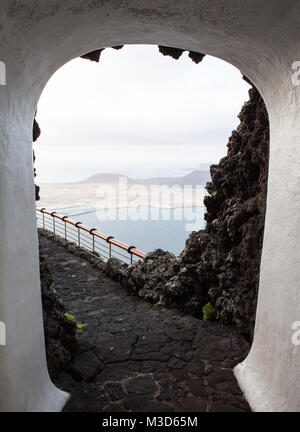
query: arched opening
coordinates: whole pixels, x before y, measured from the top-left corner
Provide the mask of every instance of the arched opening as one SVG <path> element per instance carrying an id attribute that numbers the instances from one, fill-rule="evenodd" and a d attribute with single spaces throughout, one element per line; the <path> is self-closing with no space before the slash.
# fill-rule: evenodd
<path id="1" fill-rule="evenodd" d="M 229 65 L 209 56 L 199 64 L 193 63 L 185 51 L 177 62 L 170 57 L 164 57 L 158 53 L 158 48 L 149 46 L 127 46 L 120 50 L 107 49 L 102 51 L 99 65 L 78 59 L 61 69 L 54 79 L 49 82 L 38 105 L 37 119 L 43 131 L 35 146 L 37 175 L 36 182 L 42 189 L 39 207 L 76 217 L 86 224 L 129 244 L 133 244 L 146 253 L 159 248 L 179 255 L 190 232 L 204 228 L 203 198 L 206 193 L 205 186 L 210 179 L 209 168 L 226 155 L 226 143 L 231 132 L 238 123 L 237 114 L 248 97 L 248 84 L 241 79 L 240 73 Z M 120 184 L 121 176 L 128 185 L 126 196 L 118 197 L 117 191 L 110 196 L 99 186 Z M 101 215 L 100 206 L 124 208 L 127 201 L 129 208 L 143 207 L 138 211 L 126 212 L 117 211 Z M 171 198 L 171 187 L 178 185 L 178 196 Z M 166 186 L 155 193 L 150 191 L 153 185 Z M 184 194 L 183 185 L 194 189 Z M 185 215 L 181 209 L 185 198 Z M 164 208 L 164 213 L 155 209 Z M 127 224 L 119 223 L 126 219 Z"/>
<path id="2" fill-rule="evenodd" d="M 124 276 L 124 266 L 121 267 L 122 277 L 121 281 L 131 292 L 152 300 L 156 307 L 166 304 L 179 308 L 186 314 L 191 314 L 199 318 L 214 319 L 221 317 L 222 323 L 239 325 L 239 331 L 251 339 L 255 312 L 265 208 L 268 155 L 268 120 L 263 101 L 256 89 L 252 89 L 250 95 L 251 100 L 244 107 L 240 116 L 241 123 L 229 140 L 227 156 L 222 158 L 220 165 L 211 163 L 213 180 L 209 187 L 211 195 L 206 200 L 208 226 L 206 231 L 195 232 L 189 239 L 179 260 L 167 253 L 154 253 L 147 262 L 151 262 L 150 268 L 147 264 L 134 267 Z M 99 365 L 94 354 L 88 353 L 83 357 L 93 372 L 87 375 L 88 380 L 100 380 L 98 384 L 102 391 L 101 396 L 109 404 L 114 403 L 116 407 L 128 408 L 130 404 L 125 381 L 129 379 L 127 375 L 115 381 L 111 389 L 101 388 L 101 378 L 97 378 L 98 374 L 109 380 L 111 376 L 99 371 Z M 47 196 L 47 187 L 54 205 L 50 210 L 43 199 L 42 206 L 46 206 L 50 211 L 72 211 L 82 219 L 85 215 L 93 212 L 88 209 L 77 208 L 75 203 L 71 205 L 72 186 L 68 184 L 67 201 L 55 202 L 59 188 L 58 184 L 45 186 Z M 184 380 L 181 375 L 178 383 L 171 372 L 173 381 L 169 380 L 165 387 L 169 392 L 177 385 L 182 399 L 177 399 L 180 404 L 187 398 L 186 408 L 194 403 L 201 410 L 212 409 L 200 398 L 194 399 L 197 390 L 193 389 L 189 395 L 184 393 L 181 387 Z M 177 370 L 179 362 L 188 369 L 188 379 L 201 380 L 205 369 L 201 370 L 202 360 L 198 358 L 183 359 L 177 352 L 180 361 L 175 361 Z M 236 362 L 241 360 L 247 353 L 246 343 L 236 332 L 236 336 L 239 341 L 239 350 L 229 354 L 228 347 L 222 346 L 228 357 L 225 363 L 218 359 L 223 368 L 231 368 L 235 365 L 228 358 L 238 355 Z M 183 348 L 191 352 L 194 336 L 189 342 L 179 341 L 177 347 L 174 340 L 166 339 L 164 343 L 172 345 L 174 352 Z M 214 359 L 217 348 L 228 336 L 226 331 L 216 343 L 212 340 L 212 352 L 206 354 Z M 161 382 L 152 382 L 154 370 L 153 365 L 145 379 L 150 379 L 153 386 L 161 386 Z M 240 400 L 235 400 L 230 409 L 247 409 Z M 156 346 L 156 361 L 166 357 L 167 353 L 158 351 L 161 347 Z M 118 161 L 116 157 L 104 161 L 114 169 Z M 158 394 L 164 408 L 172 407 L 162 396 Z M 145 351 L 142 356 L 133 352 L 133 357 L 140 360 L 144 355 L 144 361 L 148 361 Z M 130 355 L 126 360 L 126 374 L 132 366 Z M 241 251 L 248 249 L 252 252 L 240 259 Z M 239 291 L 243 287 L 248 294 L 247 301 Z M 87 154 L 92 154 L 96 161 L 95 147 L 93 151 L 84 149 Z M 125 336 L 117 338 L 122 348 Z M 75 192 L 81 187 L 81 183 L 74 183 Z M 114 113 L 113 122 L 118 125 L 118 116 Z M 225 276 L 224 267 L 230 258 L 232 264 L 227 265 Z M 135 344 L 142 338 L 146 335 L 138 335 Z M 222 403 L 219 399 L 217 406 L 222 410 Z M 112 394 L 118 387 L 118 397 Z M 144 278 L 147 282 L 141 285 L 139 281 Z M 160 277 L 160 272 L 166 273 L 165 278 Z M 202 226 L 195 226 L 194 231 L 198 231 Z M 110 359 L 102 353 L 108 364 Z M 109 233 L 115 234 L 114 229 L 110 228 Z M 96 226 L 96 220 L 88 226 Z M 112 340 L 108 339 L 106 343 L 112 345 Z M 102 153 L 106 150 L 99 144 Z M 122 169 L 130 162 L 127 159 Z M 243 238 L 244 233 L 248 233 L 248 238 Z M 234 385 L 229 379 L 229 388 Z M 246 278 L 248 285 L 242 286 Z M 193 372 L 198 361 L 197 372 Z M 101 101 L 106 106 L 104 96 Z M 141 399 L 137 399 L 136 404 L 141 403 Z M 166 391 L 163 395 L 169 400 Z M 58 149 L 55 156 L 57 164 Z M 119 278 L 117 271 L 113 276 Z M 75 374 L 80 374 L 77 367 Z M 216 163 L 220 157 L 215 156 Z M 167 360 L 172 364 L 173 358 Z M 193 160 L 197 157 L 194 151 Z M 245 275 L 244 268 L 249 271 Z M 154 349 L 152 345 L 148 350 Z M 55 147 L 50 150 L 55 152 Z"/>
<path id="3" fill-rule="evenodd" d="M 36 10 L 36 2 L 29 1 L 21 5 L 9 5 L 5 3 L 1 23 L 5 36 L 1 42 L 1 52 L 5 62 L 9 85 L 1 86 L 3 93 L 0 105 L 5 114 L 1 119 L 1 149 L 0 190 L 3 197 L 0 208 L 2 241 L 0 245 L 1 263 L 0 284 L 2 301 L 0 305 L 1 321 L 5 323 L 9 342 L 1 352 L 0 378 L 4 395 L 1 399 L 1 410 L 60 410 L 66 400 L 66 394 L 60 392 L 50 383 L 45 365 L 38 270 L 38 255 L 34 206 L 34 190 L 32 178 L 32 125 L 35 108 L 43 87 L 55 71 L 69 60 L 102 46 L 138 43 L 173 46 L 213 55 L 238 67 L 257 87 L 266 102 L 270 119 L 271 141 L 270 167 L 268 181 L 268 198 L 255 335 L 251 351 L 246 360 L 235 369 L 240 384 L 253 408 L 257 410 L 299 410 L 298 364 L 299 353 L 291 343 L 291 318 L 296 320 L 299 313 L 297 269 L 299 265 L 298 239 L 299 215 L 298 191 L 299 185 L 297 161 L 299 157 L 299 88 L 291 76 L 291 68 L 298 56 L 299 35 L 298 28 L 299 5 L 295 2 L 284 4 L 278 0 L 264 2 L 248 1 L 242 5 L 238 0 L 214 2 L 158 2 L 154 5 L 126 0 L 122 3 L 86 1 L 78 3 L 46 2 L 42 10 Z M 29 327 L 33 330 L 25 335 L 19 330 Z"/>

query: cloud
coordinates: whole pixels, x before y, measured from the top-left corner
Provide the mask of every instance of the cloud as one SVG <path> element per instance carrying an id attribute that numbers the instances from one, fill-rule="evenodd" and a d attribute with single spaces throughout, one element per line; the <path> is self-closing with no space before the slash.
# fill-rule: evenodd
<path id="1" fill-rule="evenodd" d="M 238 124 L 237 115 L 242 105 L 248 98 L 248 85 L 242 80 L 240 72 L 231 65 L 212 57 L 207 57 L 197 66 L 184 54 L 178 61 L 162 56 L 154 46 L 126 46 L 120 51 L 109 49 L 104 51 L 98 64 L 80 59 L 74 60 L 57 71 L 44 90 L 38 106 L 38 120 L 43 132 L 35 147 L 37 159 L 36 164 L 39 181 L 64 181 L 80 179 L 85 175 L 91 175 L 107 167 L 121 170 L 123 174 L 134 175 L 144 171 L 151 175 L 170 175 L 189 166 L 197 166 L 204 162 L 217 162 L 226 152 L 226 146 L 230 133 Z"/>

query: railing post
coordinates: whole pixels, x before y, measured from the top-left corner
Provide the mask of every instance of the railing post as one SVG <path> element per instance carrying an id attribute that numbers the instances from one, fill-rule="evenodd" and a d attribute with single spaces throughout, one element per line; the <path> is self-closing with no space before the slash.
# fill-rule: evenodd
<path id="1" fill-rule="evenodd" d="M 133 264 L 133 255 L 131 251 L 131 250 L 137 248 L 134 246 L 129 246 L 127 250 L 127 251 L 130 255 L 130 264 Z"/>
<path id="2" fill-rule="evenodd" d="M 67 225 L 66 218 L 68 218 L 68 216 L 63 216 L 62 219 L 63 223 L 64 221 L 65 227 L 64 231 L 65 237 L 65 244 L 67 241 Z"/>
<path id="3" fill-rule="evenodd" d="M 111 239 L 115 239 L 114 238 L 113 236 L 108 236 L 110 237 L 107 237 L 106 241 L 109 245 L 109 260 L 112 256 L 112 246 L 110 242 Z"/>
<path id="4" fill-rule="evenodd" d="M 80 229 L 79 224 L 83 223 L 81 222 L 77 222 L 75 225 L 78 230 L 78 245 L 80 248 Z"/>
<path id="5" fill-rule="evenodd" d="M 53 219 L 53 231 L 54 239 L 56 235 L 56 231 L 55 218 L 55 213 L 57 212 L 52 212 L 51 215 Z"/>
<path id="6" fill-rule="evenodd" d="M 42 214 L 43 226 L 43 230 L 45 230 L 45 215 L 44 210 L 45 210 L 47 209 L 43 208 L 39 210 Z"/>
<path id="7" fill-rule="evenodd" d="M 96 228 L 92 228 L 92 230 L 91 228 L 89 232 L 92 236 L 92 249 L 94 253 L 95 251 L 95 238 L 94 231 L 96 231 Z"/>

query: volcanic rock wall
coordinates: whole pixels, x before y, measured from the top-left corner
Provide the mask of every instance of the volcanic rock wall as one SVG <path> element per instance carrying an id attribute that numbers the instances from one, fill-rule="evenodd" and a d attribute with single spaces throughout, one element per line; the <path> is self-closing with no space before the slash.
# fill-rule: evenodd
<path id="1" fill-rule="evenodd" d="M 34 119 L 33 128 L 33 142 L 37 141 L 41 133 L 41 131 L 36 119 Z M 39 186 L 35 184 L 35 197 L 36 201 L 40 200 L 40 188 Z M 35 153 L 33 150 L 33 163 L 35 163 Z M 34 177 L 36 177 L 36 170 L 34 167 Z"/>
<path id="2" fill-rule="evenodd" d="M 240 123 L 229 139 L 227 156 L 222 159 L 218 165 L 210 166 L 212 181 L 206 185 L 209 195 L 205 197 L 206 212 L 205 217 L 207 223 L 205 229 L 191 234 L 187 240 L 185 248 L 178 258 L 167 252 L 157 250 L 149 254 L 143 262 L 138 262 L 128 269 L 127 276 L 122 278 L 122 283 L 131 292 L 155 302 L 165 303 L 170 306 L 175 306 L 188 313 L 202 318 L 202 308 L 207 302 L 211 302 L 217 310 L 217 320 L 225 324 L 234 324 L 240 332 L 250 339 L 252 338 L 255 318 L 266 201 L 269 145 L 269 127 L 268 116 L 263 100 L 256 89 L 252 88 L 249 92 L 250 99 L 243 107 L 239 115 Z"/>
<path id="3" fill-rule="evenodd" d="M 67 369 L 72 361 L 74 354 L 78 348 L 76 336 L 76 324 L 66 318 L 64 305 L 60 300 L 52 286 L 52 280 L 50 272 L 44 259 L 40 255 L 40 270 L 41 290 L 43 310 L 43 315 L 45 338 L 47 363 L 49 374 L 53 381 L 63 369 Z M 34 119 L 33 130 L 33 143 L 39 138 L 41 132 L 38 123 Z M 39 186 L 35 185 L 36 200 L 39 200 Z M 35 161 L 35 155 L 33 151 L 33 161 Z M 34 176 L 36 176 L 36 171 L 34 168 Z"/>
<path id="4" fill-rule="evenodd" d="M 63 304 L 57 296 L 52 286 L 52 278 L 44 259 L 40 255 L 40 266 L 41 284 L 43 311 L 45 338 L 48 371 L 51 378 L 54 379 L 58 376 L 63 369 L 67 369 L 72 361 L 74 355 L 78 348 L 76 336 L 76 324 L 65 317 L 65 309 Z"/>

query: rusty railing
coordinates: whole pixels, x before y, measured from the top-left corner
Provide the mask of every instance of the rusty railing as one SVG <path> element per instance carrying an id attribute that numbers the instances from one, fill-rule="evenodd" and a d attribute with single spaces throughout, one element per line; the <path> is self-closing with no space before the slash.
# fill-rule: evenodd
<path id="1" fill-rule="evenodd" d="M 146 254 L 140 251 L 134 246 L 130 246 L 117 240 L 112 236 L 105 235 L 99 232 L 94 228 L 91 229 L 80 222 L 73 221 L 67 216 L 62 216 L 54 212 L 50 212 L 43 208 L 41 209 L 37 208 L 37 227 L 52 233 L 54 238 L 59 237 L 76 244 L 78 246 L 85 249 L 85 251 L 95 256 L 96 253 L 105 261 L 113 257 L 117 258 L 126 263 L 132 263 L 140 259 L 144 259 Z M 123 254 L 125 250 L 127 254 Z"/>

